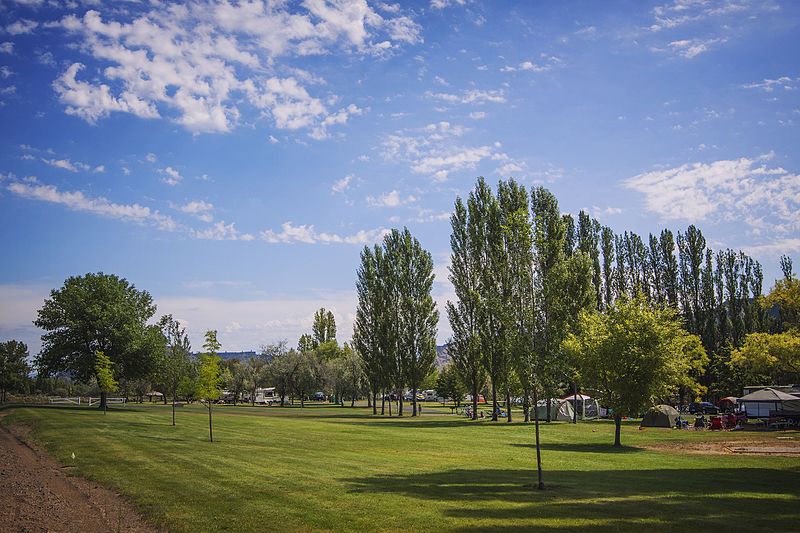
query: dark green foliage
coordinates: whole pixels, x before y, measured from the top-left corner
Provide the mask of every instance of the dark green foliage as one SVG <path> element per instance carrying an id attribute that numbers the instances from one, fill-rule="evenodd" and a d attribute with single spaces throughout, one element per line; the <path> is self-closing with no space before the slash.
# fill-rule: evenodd
<path id="1" fill-rule="evenodd" d="M 6 402 L 7 391 L 14 391 L 22 388 L 28 380 L 28 375 L 30 368 L 27 362 L 28 352 L 27 344 L 14 340 L 4 342 L 0 343 L 0 402 Z"/>

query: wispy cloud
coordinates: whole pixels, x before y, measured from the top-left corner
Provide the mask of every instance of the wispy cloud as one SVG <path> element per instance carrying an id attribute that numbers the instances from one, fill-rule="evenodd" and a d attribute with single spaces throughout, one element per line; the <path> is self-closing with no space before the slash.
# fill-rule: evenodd
<path id="1" fill-rule="evenodd" d="M 213 217 L 212 213 L 214 209 L 213 204 L 200 200 L 195 200 L 178 207 L 180 211 L 194 216 L 200 220 L 205 222 L 209 222 L 213 221 Z"/>
<path id="2" fill-rule="evenodd" d="M 397 190 L 393 190 L 382 194 L 377 197 L 368 196 L 366 200 L 368 205 L 375 207 L 384 207 L 393 208 L 412 203 L 416 201 L 416 197 L 409 195 L 403 198 Z"/>
<path id="3" fill-rule="evenodd" d="M 438 100 L 450 104 L 474 104 L 497 103 L 502 103 L 506 102 L 505 92 L 501 89 L 484 90 L 472 89 L 464 90 L 459 93 L 450 93 L 426 91 L 425 96 L 430 99 Z"/>
<path id="4" fill-rule="evenodd" d="M 331 188 L 333 193 L 339 193 L 343 192 L 349 188 L 351 183 L 353 179 L 353 175 L 347 175 L 341 179 L 334 182 Z"/>
<path id="5" fill-rule="evenodd" d="M 191 233 L 194 238 L 206 240 L 229 241 L 252 241 L 256 238 L 252 234 L 240 232 L 235 226 L 235 223 L 226 224 L 224 221 L 220 221 L 210 227 L 202 230 L 192 230 Z"/>
<path id="6" fill-rule="evenodd" d="M 400 130 L 386 137 L 381 145 L 383 157 L 388 160 L 406 162 L 413 173 L 429 175 L 436 181 L 446 180 L 454 172 L 473 169 L 484 160 L 504 161 L 508 162 L 511 158 L 500 150 L 500 143 L 471 146 L 467 145 L 460 139 L 468 132 L 466 128 L 444 121 L 437 123 L 433 123 L 419 129 Z"/>
<path id="7" fill-rule="evenodd" d="M 797 84 L 800 79 L 787 76 L 782 76 L 775 79 L 765 79 L 761 81 L 742 85 L 741 87 L 747 89 L 757 89 L 769 93 L 773 92 L 776 89 L 782 89 L 786 91 L 792 91 L 797 89 Z"/>
<path id="8" fill-rule="evenodd" d="M 274 244 L 282 243 L 287 244 L 297 243 L 314 244 L 369 244 L 377 241 L 389 231 L 383 228 L 367 230 L 361 230 L 353 234 L 347 235 L 317 231 L 314 225 L 294 225 L 291 221 L 281 224 L 281 230 L 277 232 L 270 229 L 261 232 L 260 238 L 266 242 Z"/>
<path id="9" fill-rule="evenodd" d="M 79 191 L 61 191 L 54 186 L 32 183 L 14 182 L 7 185 L 7 190 L 18 196 L 28 199 L 62 205 L 75 211 L 86 212 L 101 216 L 135 223 L 152 225 L 162 230 L 174 231 L 180 226 L 170 217 L 138 204 L 122 204 L 111 202 L 102 197 L 90 197 Z"/>
<path id="10" fill-rule="evenodd" d="M 668 220 L 683 220 L 693 222 L 706 220 L 731 222 L 742 221 L 750 227 L 750 232 L 756 235 L 766 230 L 773 234 L 787 234 L 800 231 L 800 177 L 780 167 L 769 168 L 766 163 L 770 159 L 770 154 L 756 158 L 745 158 L 715 161 L 711 163 L 692 163 L 673 168 L 640 174 L 625 181 L 625 186 L 644 194 L 646 208 Z"/>

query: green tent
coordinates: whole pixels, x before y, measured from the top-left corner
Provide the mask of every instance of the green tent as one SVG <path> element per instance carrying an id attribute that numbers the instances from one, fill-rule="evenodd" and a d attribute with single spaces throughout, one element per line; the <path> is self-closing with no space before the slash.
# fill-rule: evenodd
<path id="1" fill-rule="evenodd" d="M 641 422 L 640 427 L 663 427 L 670 428 L 675 426 L 676 420 L 679 416 L 679 412 L 671 406 L 662 404 L 652 408 L 646 413 Z"/>

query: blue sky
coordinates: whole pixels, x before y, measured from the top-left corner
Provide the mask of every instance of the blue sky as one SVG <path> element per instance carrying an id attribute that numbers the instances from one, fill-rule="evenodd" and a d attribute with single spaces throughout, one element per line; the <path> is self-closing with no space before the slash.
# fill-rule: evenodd
<path id="1" fill-rule="evenodd" d="M 435 258 L 439 307 L 448 299 L 449 213 L 456 195 L 466 195 L 480 174 L 493 182 L 507 177 L 552 189 L 566 213 L 585 209 L 616 231 L 652 232 L 698 224 L 712 248 L 743 248 L 764 264 L 767 286 L 773 285 L 781 252 L 800 256 L 800 91 L 800 5 L 794 2 L 685 0 L 650 2 L 478 2 L 447 0 L 402 3 L 316 0 L 297 2 L 129 2 L 19 0 L 0 3 L 0 234 L 4 253 L 0 268 L 0 337 L 24 339 L 36 353 L 39 333 L 31 324 L 44 298 L 68 276 L 97 270 L 122 275 L 154 296 L 159 310 L 185 321 L 195 346 L 206 328 L 218 329 L 224 350 L 250 349 L 285 337 L 293 345 L 321 305 L 335 311 L 342 341 L 351 337 L 359 249 L 378 240 L 386 228 L 408 226 Z M 441 320 L 439 342 L 450 334 L 446 320 Z"/>

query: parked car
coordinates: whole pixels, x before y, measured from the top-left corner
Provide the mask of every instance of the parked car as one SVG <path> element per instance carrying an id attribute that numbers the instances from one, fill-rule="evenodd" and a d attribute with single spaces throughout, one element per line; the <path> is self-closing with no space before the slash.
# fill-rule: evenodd
<path id="1" fill-rule="evenodd" d="M 317 392 L 312 395 L 311 399 L 315 401 L 324 401 L 326 400 L 326 396 L 324 392 Z"/>
<path id="2" fill-rule="evenodd" d="M 689 414 L 703 414 L 714 415 L 719 414 L 719 408 L 712 403 L 708 402 L 695 402 L 689 405 Z"/>

